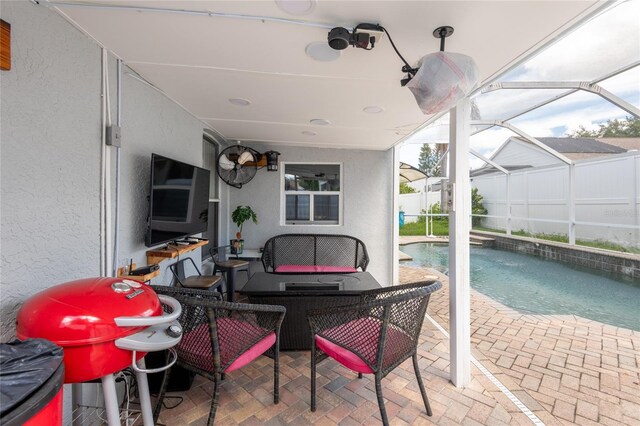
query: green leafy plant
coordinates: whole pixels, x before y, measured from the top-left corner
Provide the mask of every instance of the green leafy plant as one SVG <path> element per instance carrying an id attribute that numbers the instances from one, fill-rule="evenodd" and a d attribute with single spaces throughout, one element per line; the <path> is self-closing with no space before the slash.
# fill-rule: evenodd
<path id="1" fill-rule="evenodd" d="M 239 240 L 242 238 L 242 234 L 243 224 L 250 220 L 254 222 L 252 223 L 258 224 L 257 216 L 250 206 L 238 206 L 232 213 L 231 217 L 233 222 L 238 226 L 239 230 L 236 234 L 237 239 Z"/>
<path id="2" fill-rule="evenodd" d="M 472 188 L 471 194 L 472 198 L 472 214 L 486 215 L 488 211 L 484 206 L 482 202 L 484 197 L 478 193 L 478 188 Z M 483 217 L 472 217 L 472 226 L 477 226 L 481 225 Z"/>

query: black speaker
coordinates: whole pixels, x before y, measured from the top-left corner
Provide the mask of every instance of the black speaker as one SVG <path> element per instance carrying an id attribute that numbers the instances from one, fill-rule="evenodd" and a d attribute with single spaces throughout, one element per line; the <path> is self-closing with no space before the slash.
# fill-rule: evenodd
<path id="1" fill-rule="evenodd" d="M 196 374 L 177 365 L 175 365 L 171 368 L 171 372 L 167 389 L 167 392 L 173 392 L 186 391 L 190 389 Z M 157 352 L 150 352 L 145 357 L 145 364 L 147 368 L 158 368 L 166 364 L 169 355 L 167 351 L 159 351 Z M 162 383 L 162 380 L 164 376 L 164 372 L 147 374 L 148 379 L 149 389 L 151 394 L 159 394 Z"/>

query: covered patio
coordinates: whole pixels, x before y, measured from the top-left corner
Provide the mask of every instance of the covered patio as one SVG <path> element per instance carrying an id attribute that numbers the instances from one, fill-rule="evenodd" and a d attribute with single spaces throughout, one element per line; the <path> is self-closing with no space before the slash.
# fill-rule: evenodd
<path id="1" fill-rule="evenodd" d="M 427 417 L 410 360 L 382 379 L 390 424 L 637 424 L 640 420 L 639 333 L 573 317 L 524 315 L 472 290 L 469 281 L 469 236 L 470 222 L 469 140 L 472 130 L 504 125 L 507 120 L 473 121 L 475 110 L 469 96 L 462 96 L 452 108 L 423 115 L 411 94 L 400 82 L 416 73 L 398 51 L 414 62 L 442 46 L 433 31 L 447 24 L 456 27 L 445 48 L 474 58 L 481 76 L 475 91 L 494 87 L 517 66 L 617 3 L 604 1 L 450 2 L 413 1 L 399 2 L 259 1 L 21 1 L 2 4 L 3 37 L 11 36 L 9 63 L 1 72 L 2 296 L 0 303 L 0 338 L 4 343 L 16 338 L 16 316 L 23 303 L 35 294 L 64 282 L 92 276 L 117 277 L 125 267 L 155 265 L 149 284 L 174 287 L 173 262 L 189 258 L 206 274 L 216 273 L 209 248 L 226 247 L 239 230 L 256 268 L 264 243 L 277 234 L 344 234 L 365 242 L 370 260 L 367 272 L 383 287 L 428 280 L 441 280 L 444 289 L 432 295 L 418 344 L 418 362 L 434 413 Z M 318 366 L 318 411 L 309 411 L 310 373 L 309 351 L 281 353 L 279 404 L 274 404 L 272 360 L 265 357 L 225 375 L 215 424 L 370 424 L 381 421 L 373 379 L 357 375 L 329 359 Z M 400 180 L 400 144 L 448 114 L 448 171 L 450 196 L 450 275 L 399 266 L 398 191 Z M 154 183 L 149 162 L 152 153 L 210 171 L 206 231 L 190 233 L 201 239 L 187 252 L 166 246 L 160 256 L 148 237 Z M 190 390 L 166 399 L 159 422 L 168 425 L 207 424 L 213 384 L 199 377 Z M 275 168 L 251 160 L 252 178 L 235 185 L 219 173 L 221 153 L 237 145 L 261 155 L 276 152 Z M 376 43 L 338 52 L 327 47 L 327 31 L 344 27 L 356 38 L 361 23 L 375 23 Z M 231 212 L 245 205 L 256 211 L 258 220 L 238 225 Z M 64 424 L 72 424 L 72 401 L 65 385 Z M 316 188 L 299 186 L 297 173 L 311 178 Z M 625 71 L 640 64 L 640 57 L 625 66 Z"/>
<path id="2" fill-rule="evenodd" d="M 400 267 L 400 282 L 412 282 L 424 279 L 426 274 L 434 274 L 446 285 L 444 290 L 433 295 L 429 309 L 430 321 L 424 322 L 419 345 L 420 365 L 433 410 L 433 417 L 426 416 L 409 360 L 383 380 L 390 423 L 395 425 L 452 424 L 479 425 L 576 424 L 580 425 L 611 424 L 635 425 L 640 421 L 640 399 L 637 392 L 640 371 L 636 362 L 640 345 L 640 333 L 570 316 L 527 315 L 514 311 L 474 290 L 471 293 L 472 355 L 488 371 L 490 377 L 474 365 L 471 370 L 472 378 L 468 387 L 458 389 L 449 382 L 450 357 L 447 337 L 438 326 L 448 331 L 448 315 L 447 276 L 418 268 Z M 335 362 L 326 362 L 318 368 L 318 412 L 309 412 L 309 352 L 283 353 L 281 372 L 281 403 L 273 406 L 271 399 L 271 362 L 265 358 L 246 368 L 229 375 L 222 387 L 217 423 L 224 425 L 305 425 L 346 425 L 369 424 L 380 421 L 373 382 L 370 378 L 357 379 L 356 375 Z M 176 408 L 163 410 L 160 421 L 165 424 L 206 425 L 212 388 L 211 382 L 197 379 L 194 386 L 189 392 L 169 394 L 185 398 Z M 171 406 L 179 400 L 169 398 L 166 405 Z"/>

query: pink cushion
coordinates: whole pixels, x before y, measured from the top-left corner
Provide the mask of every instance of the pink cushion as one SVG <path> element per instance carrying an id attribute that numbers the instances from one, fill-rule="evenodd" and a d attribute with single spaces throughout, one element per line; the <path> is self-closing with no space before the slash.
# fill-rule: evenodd
<path id="1" fill-rule="evenodd" d="M 315 267 L 317 268 L 316 272 L 323 273 L 350 273 L 357 272 L 357 269 L 352 267 L 340 266 L 327 266 L 319 265 Z"/>
<path id="2" fill-rule="evenodd" d="M 361 373 L 373 373 L 371 365 L 375 366 L 376 362 L 377 349 L 380 336 L 381 321 L 371 317 L 358 319 L 323 331 L 323 336 L 315 335 L 315 340 L 319 349 L 349 369 Z M 414 344 L 411 337 L 399 328 L 389 325 L 387 329 L 386 343 L 383 354 L 383 365 L 390 365 L 410 351 Z"/>
<path id="3" fill-rule="evenodd" d="M 323 338 L 323 337 L 316 335 L 315 340 L 318 348 L 347 368 L 354 371 L 362 373 L 373 373 L 373 370 L 368 366 L 364 360 L 354 353 Z"/>
<path id="4" fill-rule="evenodd" d="M 281 265 L 275 268 L 275 272 L 280 273 L 311 273 L 316 272 L 316 266 L 312 265 Z"/>
<path id="5" fill-rule="evenodd" d="M 275 273 L 348 273 L 357 272 L 357 269 L 352 267 L 342 266 L 316 265 L 281 265 L 275 268 Z"/>
<path id="6" fill-rule="evenodd" d="M 274 332 L 272 332 L 265 337 L 245 352 L 226 368 L 224 372 L 231 372 L 240 368 L 248 364 L 257 358 L 265 352 L 272 346 L 276 343 L 276 336 Z"/>
<path id="7" fill-rule="evenodd" d="M 234 318 L 220 318 L 216 320 L 218 335 L 221 367 L 227 365 L 232 358 L 241 353 L 224 371 L 229 372 L 241 368 L 257 358 L 272 346 L 276 340 L 275 333 L 258 326 Z M 213 371 L 213 358 L 208 323 L 204 323 L 193 330 L 185 333 L 178 347 L 179 356 L 189 363 L 207 371 Z M 257 342 L 253 343 L 259 336 L 263 336 Z M 244 349 L 249 345 L 249 349 Z"/>

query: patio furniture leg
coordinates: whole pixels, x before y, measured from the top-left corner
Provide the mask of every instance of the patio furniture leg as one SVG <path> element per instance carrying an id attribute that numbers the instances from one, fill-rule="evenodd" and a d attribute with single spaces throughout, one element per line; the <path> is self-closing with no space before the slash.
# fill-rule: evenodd
<path id="1" fill-rule="evenodd" d="M 358 374 L 358 378 L 361 379 L 363 378 L 363 375 L 360 371 Z"/>
<path id="2" fill-rule="evenodd" d="M 212 426 L 214 422 L 216 414 L 219 395 L 219 391 L 220 385 L 219 375 L 214 376 L 214 387 L 211 405 L 209 416 L 207 424 L 208 426 Z"/>
<path id="3" fill-rule="evenodd" d="M 381 381 L 382 377 L 379 373 L 375 373 L 375 385 L 377 398 L 381 416 L 382 420 L 384 426 L 388 426 L 389 424 L 385 406 L 382 393 Z"/>
<path id="4" fill-rule="evenodd" d="M 420 373 L 418 364 L 417 353 L 414 353 L 412 359 L 413 357 L 413 364 L 416 377 L 418 382 L 422 397 L 428 416 L 432 416 L 432 411 L 430 405 L 424 385 Z"/>
<path id="5" fill-rule="evenodd" d="M 279 333 L 277 333 L 276 338 L 274 356 L 274 404 L 279 404 L 279 339 L 280 341 Z"/>
<path id="6" fill-rule="evenodd" d="M 310 403 L 312 412 L 316 412 L 316 350 L 315 339 L 313 339 L 311 347 L 311 399 Z"/>

